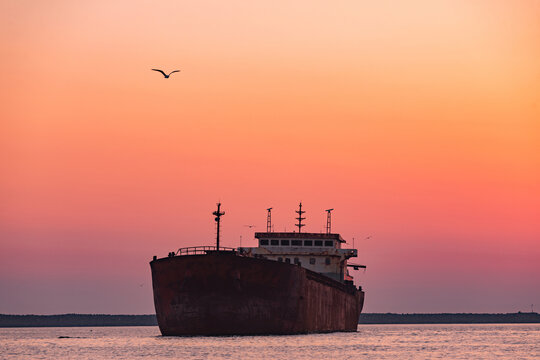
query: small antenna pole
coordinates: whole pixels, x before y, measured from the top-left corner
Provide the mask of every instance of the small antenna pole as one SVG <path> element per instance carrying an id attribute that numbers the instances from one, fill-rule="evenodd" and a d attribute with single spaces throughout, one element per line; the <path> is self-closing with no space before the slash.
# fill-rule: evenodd
<path id="1" fill-rule="evenodd" d="M 217 251 L 219 251 L 220 243 L 219 245 L 220 233 L 220 217 L 226 213 L 220 211 L 221 203 L 217 203 L 217 211 L 213 212 L 214 217 L 215 215 L 215 220 L 217 224 L 217 230 L 216 243 Z"/>
<path id="2" fill-rule="evenodd" d="M 300 215 L 296 218 L 298 220 L 298 224 L 295 224 L 298 228 L 300 234 L 301 230 L 301 228 L 306 225 L 304 224 L 302 224 L 302 220 L 305 220 L 305 217 L 302 217 L 302 214 L 306 212 L 304 211 L 302 211 L 302 204 L 300 201 L 299 206 L 299 210 L 295 211 Z"/>
<path id="3" fill-rule="evenodd" d="M 272 232 L 271 216 L 271 212 L 272 208 L 268 208 L 267 211 L 267 232 Z"/>
<path id="4" fill-rule="evenodd" d="M 330 234 L 331 232 L 331 211 L 335 210 L 333 209 L 328 209 L 324 211 L 328 212 L 327 213 L 327 219 L 326 230 L 326 234 Z"/>

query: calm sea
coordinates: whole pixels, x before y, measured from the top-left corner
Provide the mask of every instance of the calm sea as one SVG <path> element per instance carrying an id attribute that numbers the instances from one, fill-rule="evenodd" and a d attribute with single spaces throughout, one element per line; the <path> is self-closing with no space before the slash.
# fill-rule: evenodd
<path id="1" fill-rule="evenodd" d="M 0 329 L 0 359 L 197 359 L 403 359 L 540 359 L 540 324 L 488 324 L 484 325 L 360 325 L 357 333 L 340 333 L 288 336 L 204 337 L 175 338 L 161 336 L 157 327 L 6 328 Z"/>

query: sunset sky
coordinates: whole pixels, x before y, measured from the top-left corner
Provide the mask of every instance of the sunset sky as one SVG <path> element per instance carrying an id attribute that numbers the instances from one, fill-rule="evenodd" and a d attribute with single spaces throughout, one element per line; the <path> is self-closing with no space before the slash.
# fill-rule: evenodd
<path id="1" fill-rule="evenodd" d="M 254 246 L 253 231 L 265 231 L 267 207 L 273 207 L 275 231 L 293 231 L 298 202 L 302 200 L 307 217 L 305 231 L 320 232 L 325 226 L 325 209 L 333 208 L 333 228 L 360 251 L 356 262 L 367 265 L 367 271 L 354 271 L 355 280 L 366 289 L 365 312 L 512 312 L 540 310 L 540 1 L 467 0 L 357 1 L 114 1 L 5 1 L 0 2 L 1 75 L 0 90 L 0 313 L 24 314 L 87 313 L 145 314 L 154 312 L 149 261 L 182 247 L 214 244 L 215 229 L 212 213 L 218 200 L 223 203 L 222 244 L 228 246 Z M 182 69 L 167 80 L 150 68 Z"/>

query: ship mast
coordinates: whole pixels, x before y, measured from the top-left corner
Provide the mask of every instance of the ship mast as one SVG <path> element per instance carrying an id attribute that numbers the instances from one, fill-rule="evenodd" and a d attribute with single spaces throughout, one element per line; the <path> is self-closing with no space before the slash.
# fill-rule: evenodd
<path id="1" fill-rule="evenodd" d="M 300 210 L 294 211 L 300 215 L 296 218 L 298 220 L 298 224 L 295 224 L 296 227 L 297 225 L 300 234 L 301 231 L 301 228 L 306 225 L 304 224 L 302 224 L 302 220 L 305 220 L 305 217 L 302 217 L 302 214 L 306 212 L 304 211 L 302 211 L 302 204 L 300 201 L 299 205 L 299 209 Z"/>
<path id="2" fill-rule="evenodd" d="M 220 247 L 219 243 L 220 233 L 220 217 L 226 213 L 224 212 L 220 212 L 221 203 L 217 203 L 217 211 L 213 212 L 213 214 L 215 217 L 216 215 L 215 220 L 217 224 L 217 233 L 216 246 L 218 252 Z"/>
<path id="3" fill-rule="evenodd" d="M 268 212 L 267 215 L 267 232 L 271 232 L 271 212 L 272 208 L 268 208 L 267 211 Z"/>
<path id="4" fill-rule="evenodd" d="M 327 219 L 326 230 L 326 234 L 330 234 L 331 232 L 331 211 L 335 210 L 333 209 L 334 208 L 325 210 L 327 213 Z"/>

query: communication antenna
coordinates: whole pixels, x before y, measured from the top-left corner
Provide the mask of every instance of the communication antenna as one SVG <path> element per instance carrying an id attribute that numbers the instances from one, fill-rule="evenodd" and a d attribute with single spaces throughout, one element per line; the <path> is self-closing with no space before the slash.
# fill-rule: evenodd
<path id="1" fill-rule="evenodd" d="M 267 232 L 272 232 L 271 216 L 271 212 L 272 208 L 268 208 L 267 211 Z"/>
<path id="2" fill-rule="evenodd" d="M 335 210 L 333 209 L 334 208 L 325 210 L 327 213 L 326 233 L 326 234 L 330 234 L 331 232 L 331 211 Z"/>
<path id="3" fill-rule="evenodd" d="M 306 212 L 304 211 L 302 211 L 302 204 L 300 201 L 299 206 L 299 210 L 295 211 L 300 215 L 296 218 L 298 220 L 298 224 L 295 224 L 298 228 L 300 234 L 301 230 L 301 228 L 306 225 L 304 224 L 302 224 L 302 220 L 305 220 L 305 217 L 302 217 L 302 214 Z"/>
<path id="4" fill-rule="evenodd" d="M 217 234 L 216 243 L 217 251 L 219 251 L 219 247 L 220 247 L 219 243 L 220 233 L 220 217 L 226 213 L 220 211 L 221 203 L 217 203 L 217 211 L 213 212 L 214 217 L 215 215 L 215 220 L 217 224 Z"/>

